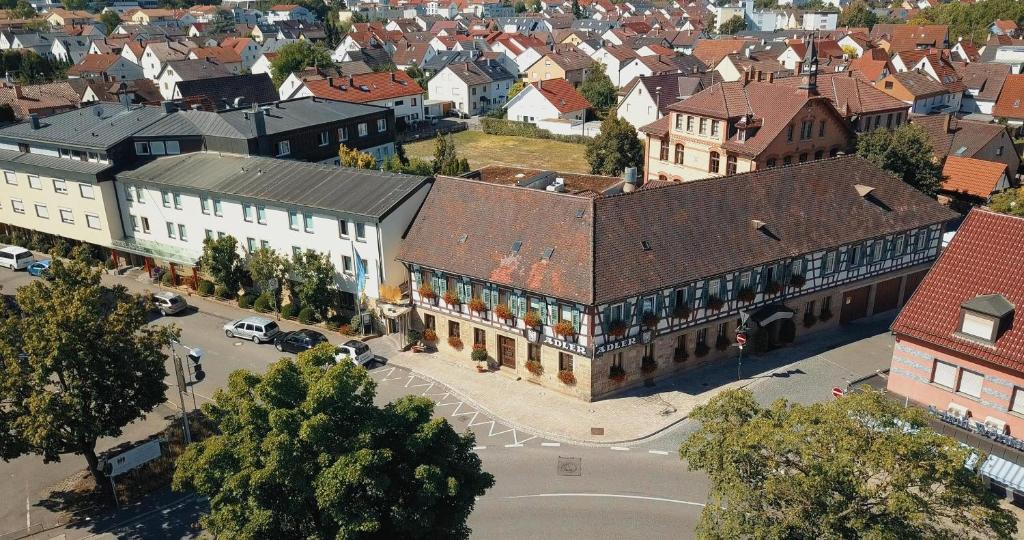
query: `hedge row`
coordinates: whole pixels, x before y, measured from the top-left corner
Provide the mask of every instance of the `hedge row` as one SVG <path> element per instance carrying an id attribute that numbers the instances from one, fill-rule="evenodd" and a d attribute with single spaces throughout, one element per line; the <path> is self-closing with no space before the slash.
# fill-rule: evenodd
<path id="1" fill-rule="evenodd" d="M 591 141 L 593 138 L 580 135 L 565 135 L 555 134 L 545 129 L 538 128 L 536 125 L 528 123 L 494 118 L 484 117 L 481 121 L 482 128 L 484 133 L 495 135 L 514 136 L 542 139 L 546 139 L 577 144 L 585 144 Z"/>

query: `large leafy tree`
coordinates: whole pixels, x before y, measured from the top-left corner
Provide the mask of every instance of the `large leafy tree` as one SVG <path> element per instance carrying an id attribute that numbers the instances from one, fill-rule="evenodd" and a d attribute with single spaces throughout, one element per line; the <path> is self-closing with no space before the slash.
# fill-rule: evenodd
<path id="1" fill-rule="evenodd" d="M 284 45 L 278 52 L 278 56 L 271 62 L 271 73 L 274 84 L 278 87 L 292 73 L 313 66 L 327 66 L 332 65 L 330 51 L 323 47 L 306 41 L 298 41 Z"/>
<path id="2" fill-rule="evenodd" d="M 1024 217 L 1024 188 L 1016 188 L 1007 190 L 992 197 L 991 201 L 989 206 L 993 211 L 1006 214 L 1020 217 Z"/>
<path id="3" fill-rule="evenodd" d="M 341 145 L 339 149 L 339 165 L 346 167 L 368 169 L 375 169 L 377 161 L 376 158 L 370 154 L 357 149 Z"/>
<path id="4" fill-rule="evenodd" d="M 941 165 L 934 160 L 931 139 L 919 124 L 902 124 L 896 130 L 878 129 L 858 136 L 856 153 L 898 176 L 910 185 L 931 196 L 936 195 L 942 183 Z"/>
<path id="5" fill-rule="evenodd" d="M 166 357 L 161 349 L 176 332 L 169 328 L 147 326 L 145 304 L 122 287 L 106 288 L 100 285 L 100 272 L 80 261 L 54 258 L 50 269 L 51 281 L 39 280 L 19 289 L 15 296 L 18 313 L 0 313 L 0 459 L 9 460 L 25 454 L 40 454 L 46 462 L 59 461 L 63 454 L 83 455 L 98 486 L 107 491 L 108 484 L 100 469 L 95 447 L 99 438 L 120 436 L 124 426 L 142 417 L 165 400 Z"/>
<path id="6" fill-rule="evenodd" d="M 328 253 L 321 254 L 311 250 L 306 250 L 294 255 L 289 267 L 292 279 L 294 280 L 293 289 L 301 306 L 313 309 L 321 319 L 326 318 L 327 312 L 331 304 L 332 292 L 335 282 L 336 269 Z"/>
<path id="7" fill-rule="evenodd" d="M 600 110 L 605 111 L 615 103 L 617 90 L 607 74 L 605 65 L 597 62 L 592 68 L 583 82 L 580 87 L 580 94 L 587 99 L 594 108 Z"/>
<path id="8" fill-rule="evenodd" d="M 433 166 L 434 173 L 452 176 L 460 175 L 469 171 L 468 159 L 458 157 L 456 144 L 450 134 L 443 135 L 439 133 L 436 138 Z"/>
<path id="9" fill-rule="evenodd" d="M 924 9 L 915 18 L 915 22 L 922 24 L 941 24 L 948 25 L 948 33 L 951 44 L 961 37 L 981 43 L 987 39 L 990 25 L 997 19 L 1011 20 L 1020 23 L 1024 18 L 1024 3 L 1017 0 L 986 0 L 982 2 L 971 3 L 951 2 Z"/>
<path id="10" fill-rule="evenodd" d="M 844 27 L 865 27 L 869 29 L 873 27 L 878 21 L 878 17 L 864 0 L 858 0 L 846 6 L 838 17 L 838 25 Z"/>
<path id="11" fill-rule="evenodd" d="M 265 291 L 270 290 L 271 280 L 277 279 L 279 285 L 282 281 L 287 269 L 288 261 L 275 250 L 271 248 L 264 247 L 252 252 L 247 258 L 245 263 L 253 282 L 260 291 Z"/>
<path id="12" fill-rule="evenodd" d="M 511 85 L 508 91 L 507 99 L 510 101 L 514 97 L 524 90 L 526 86 L 526 81 L 521 79 Z"/>
<path id="13" fill-rule="evenodd" d="M 99 21 L 104 24 L 107 35 L 112 34 L 122 21 L 120 17 L 116 11 L 111 10 L 101 13 L 99 17 Z"/>
<path id="14" fill-rule="evenodd" d="M 719 29 L 719 33 L 724 34 L 734 34 L 741 31 L 746 30 L 746 23 L 744 18 L 740 15 L 736 15 L 720 24 Z"/>
<path id="15" fill-rule="evenodd" d="M 242 261 L 238 251 L 238 242 L 233 236 L 227 235 L 216 239 L 210 238 L 205 239 L 203 243 L 203 253 L 198 264 L 219 284 L 223 285 L 232 295 L 238 291 L 242 275 Z"/>
<path id="16" fill-rule="evenodd" d="M 639 168 L 643 168 L 644 153 L 643 146 L 637 135 L 635 128 L 624 119 L 619 119 L 612 110 L 602 122 L 600 134 L 588 142 L 585 151 L 586 158 L 591 167 L 591 173 L 598 174 L 616 176 L 622 173 L 626 167 L 634 166 Z"/>
<path id="17" fill-rule="evenodd" d="M 295 361 L 283 358 L 262 375 L 243 370 L 230 374 L 228 388 L 218 391 L 205 409 L 221 432 L 189 447 L 177 462 L 173 484 L 175 489 L 191 489 L 210 498 L 210 512 L 201 522 L 215 537 L 247 539 L 279 538 L 346 539 L 402 538 L 407 539 L 466 538 L 470 534 L 466 522 L 475 502 L 493 483 L 493 476 L 481 470 L 481 462 L 473 452 L 473 434 L 458 435 L 444 418 L 432 418 L 433 403 L 423 397 L 405 396 L 379 409 L 374 405 L 375 383 L 364 369 L 349 362 L 334 363 L 334 348 L 326 344 L 298 355 Z"/>
<path id="18" fill-rule="evenodd" d="M 705 538 L 938 538 L 1009 538 L 1016 530 L 1016 520 L 985 487 L 975 472 L 965 467 L 970 450 L 928 428 L 924 411 L 908 409 L 871 390 L 853 392 L 842 399 L 805 406 L 780 400 L 763 409 L 747 390 L 728 390 L 693 411 L 691 417 L 701 425 L 682 445 L 679 452 L 691 469 L 707 471 L 712 485 L 709 500 L 698 525 L 698 536 Z"/>

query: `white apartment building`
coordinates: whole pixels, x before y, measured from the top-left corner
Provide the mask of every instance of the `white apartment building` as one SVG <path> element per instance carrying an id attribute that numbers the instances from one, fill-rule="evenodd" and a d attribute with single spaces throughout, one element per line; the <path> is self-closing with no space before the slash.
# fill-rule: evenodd
<path id="1" fill-rule="evenodd" d="M 507 99 L 508 91 L 515 78 L 499 62 L 487 60 L 478 60 L 474 62 L 468 62 L 449 65 L 428 81 L 428 93 L 431 99 L 451 100 L 458 111 L 466 115 L 478 115 L 503 106 Z"/>

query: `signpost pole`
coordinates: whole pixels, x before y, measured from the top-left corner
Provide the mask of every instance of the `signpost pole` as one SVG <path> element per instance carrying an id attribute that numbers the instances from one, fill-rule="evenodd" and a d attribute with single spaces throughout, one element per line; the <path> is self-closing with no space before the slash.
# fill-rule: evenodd
<path id="1" fill-rule="evenodd" d="M 112 492 L 115 504 L 115 508 L 119 510 L 120 508 L 118 497 L 116 492 L 116 488 L 115 479 L 111 475 L 110 480 Z"/>
<path id="2" fill-rule="evenodd" d="M 171 344 L 172 356 L 176 373 L 178 386 L 178 390 L 182 413 L 182 419 L 185 444 L 187 445 L 191 443 L 191 437 L 189 424 L 183 394 L 185 383 L 184 371 L 180 359 L 177 355 L 173 344 Z"/>
<path id="3" fill-rule="evenodd" d="M 741 327 L 740 331 L 737 331 L 736 336 L 736 340 L 737 346 L 739 350 L 738 356 L 737 375 L 737 380 L 742 380 L 742 357 L 744 346 L 747 340 L 745 332 L 743 332 Z"/>

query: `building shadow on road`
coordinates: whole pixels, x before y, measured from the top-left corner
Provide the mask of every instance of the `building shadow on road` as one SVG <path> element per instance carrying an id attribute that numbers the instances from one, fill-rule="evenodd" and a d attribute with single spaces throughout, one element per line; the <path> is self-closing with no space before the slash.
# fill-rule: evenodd
<path id="1" fill-rule="evenodd" d="M 728 358 L 714 361 L 709 364 L 647 382 L 644 386 L 631 389 L 610 399 L 626 397 L 646 397 L 669 392 L 676 392 L 694 396 L 708 392 L 740 380 L 749 381 L 766 378 L 799 378 L 807 374 L 799 368 L 783 370 L 785 366 L 879 334 L 886 333 L 896 315 L 895 311 L 832 329 L 812 334 L 805 339 L 786 347 L 755 355 L 748 350 L 743 351 L 742 370 L 738 369 L 738 349 L 734 347 L 732 355 Z"/>

